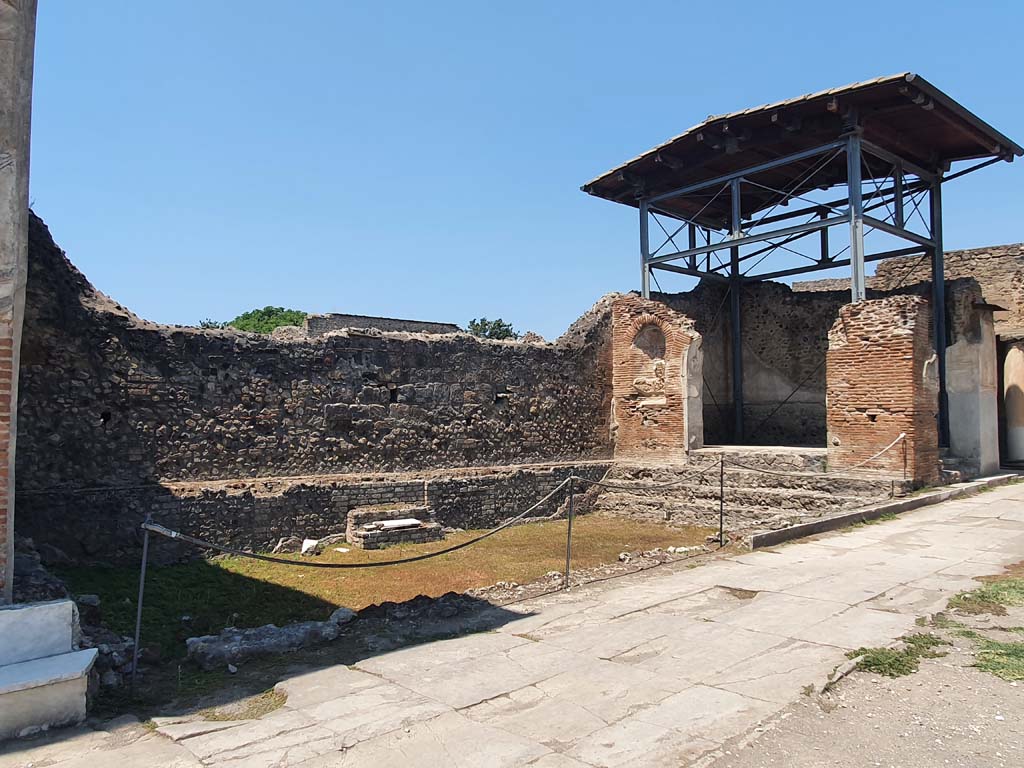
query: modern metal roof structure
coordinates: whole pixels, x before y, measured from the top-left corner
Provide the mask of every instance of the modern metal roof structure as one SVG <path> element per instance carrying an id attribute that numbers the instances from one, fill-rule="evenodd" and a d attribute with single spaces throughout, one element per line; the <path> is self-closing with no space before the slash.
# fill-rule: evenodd
<path id="1" fill-rule="evenodd" d="M 700 124 L 582 185 L 588 194 L 639 208 L 640 220 L 641 294 L 648 298 L 653 269 L 726 282 L 730 288 L 735 439 L 742 441 L 741 297 L 743 283 L 850 266 L 853 302 L 865 298 L 865 262 L 915 254 L 932 259 L 934 306 L 945 305 L 940 189 L 944 183 L 989 165 L 1024 155 L 1021 147 L 921 77 L 904 72 L 709 118 Z M 946 442 L 945 347 L 944 313 L 935 313 L 934 332 L 940 380 L 940 436 Z M 868 234 L 883 247 L 866 253 L 864 236 Z M 787 264 L 772 261 L 782 255 Z"/>

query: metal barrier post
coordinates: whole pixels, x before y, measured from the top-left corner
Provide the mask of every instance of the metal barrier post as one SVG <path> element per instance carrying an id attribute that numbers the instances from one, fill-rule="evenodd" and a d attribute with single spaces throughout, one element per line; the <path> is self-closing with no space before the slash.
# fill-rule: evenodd
<path id="1" fill-rule="evenodd" d="M 568 490 L 569 494 L 568 499 L 568 512 L 567 516 L 568 520 L 567 532 L 566 555 L 564 582 L 563 588 L 568 589 L 569 585 L 571 558 L 572 540 L 572 531 L 574 519 L 574 479 L 572 475 L 569 478 Z"/>
<path id="2" fill-rule="evenodd" d="M 140 647 L 141 626 L 145 581 L 148 557 L 149 537 L 150 533 L 148 528 L 144 528 L 143 548 L 138 592 L 136 626 L 135 627 L 131 679 L 131 694 L 134 695 Z M 145 522 L 149 524 L 151 517 L 147 515 Z"/>
<path id="3" fill-rule="evenodd" d="M 724 536 L 724 463 L 724 453 L 720 459 L 720 487 L 719 532 L 718 539 L 720 548 L 725 545 Z"/>

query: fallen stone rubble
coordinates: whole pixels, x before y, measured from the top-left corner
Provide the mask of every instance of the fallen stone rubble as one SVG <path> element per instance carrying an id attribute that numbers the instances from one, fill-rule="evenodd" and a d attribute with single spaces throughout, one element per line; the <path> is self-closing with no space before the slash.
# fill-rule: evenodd
<path id="1" fill-rule="evenodd" d="M 237 664 L 255 656 L 280 653 L 332 641 L 342 634 L 342 628 L 356 617 L 355 611 L 340 606 L 326 621 L 306 621 L 279 627 L 273 624 L 268 624 L 261 627 L 241 629 L 230 627 L 217 634 L 190 638 L 186 640 L 187 656 L 205 670 Z"/>

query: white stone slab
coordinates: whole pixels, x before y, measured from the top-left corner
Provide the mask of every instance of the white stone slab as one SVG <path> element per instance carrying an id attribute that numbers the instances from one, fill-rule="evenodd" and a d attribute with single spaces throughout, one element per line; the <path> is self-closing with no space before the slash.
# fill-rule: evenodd
<path id="1" fill-rule="evenodd" d="M 97 649 L 89 649 L 11 664 L 0 667 L 0 696 L 6 694 L 84 677 L 91 668 L 98 653 Z"/>
<path id="2" fill-rule="evenodd" d="M 70 599 L 0 607 L 0 666 L 66 653 L 72 651 L 72 634 L 76 608 Z"/>
<path id="3" fill-rule="evenodd" d="M 420 520 L 412 518 L 403 519 L 380 521 L 377 523 L 382 529 L 387 530 L 413 528 L 420 527 L 422 524 Z"/>

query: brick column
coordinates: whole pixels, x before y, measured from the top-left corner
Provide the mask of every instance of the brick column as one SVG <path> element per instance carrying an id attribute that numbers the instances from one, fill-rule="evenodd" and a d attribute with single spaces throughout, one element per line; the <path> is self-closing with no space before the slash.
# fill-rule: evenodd
<path id="1" fill-rule="evenodd" d="M 0 602 L 12 601 L 13 575 L 10 570 L 13 564 L 14 498 L 14 474 L 18 365 L 27 272 L 29 148 L 36 0 L 21 0 L 17 3 L 0 2 L 0 108 Z"/>
<path id="2" fill-rule="evenodd" d="M 612 308 L 612 424 L 615 458 L 683 459 L 689 449 L 702 447 L 703 441 L 700 336 L 694 329 L 690 318 L 660 303 L 630 295 L 616 300 Z"/>
<path id="3" fill-rule="evenodd" d="M 930 336 L 930 304 L 920 296 L 895 296 L 843 306 L 829 333 L 826 404 L 828 439 L 828 466 L 831 471 L 854 467 L 883 449 L 902 433 L 906 434 L 905 441 L 870 463 L 862 469 L 884 472 L 924 483 L 934 483 L 939 478 L 939 457 L 937 423 L 938 389 L 936 366 Z"/>

